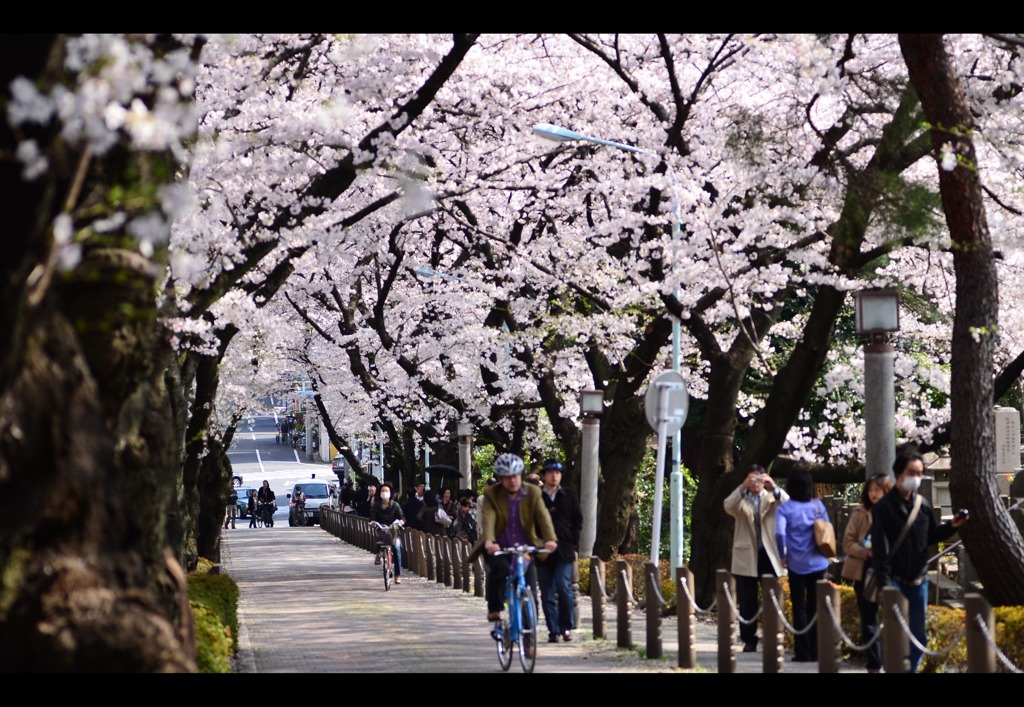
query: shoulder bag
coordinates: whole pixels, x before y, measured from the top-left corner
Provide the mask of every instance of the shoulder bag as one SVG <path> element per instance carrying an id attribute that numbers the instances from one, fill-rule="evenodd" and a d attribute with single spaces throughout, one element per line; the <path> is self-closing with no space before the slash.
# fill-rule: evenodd
<path id="1" fill-rule="evenodd" d="M 815 542 L 820 552 L 827 558 L 834 558 L 836 555 L 836 538 L 834 528 L 828 517 L 823 504 L 819 501 L 819 505 L 825 517 L 815 517 L 813 526 Z"/>
<path id="2" fill-rule="evenodd" d="M 862 592 L 862 597 L 867 601 L 873 603 L 877 603 L 879 590 L 877 579 L 873 566 L 868 566 L 865 571 Z M 889 552 L 890 557 L 894 554 L 905 538 L 918 513 L 923 498 L 918 494 L 915 498 L 914 504 L 906 522 L 899 535 L 890 549 Z"/>

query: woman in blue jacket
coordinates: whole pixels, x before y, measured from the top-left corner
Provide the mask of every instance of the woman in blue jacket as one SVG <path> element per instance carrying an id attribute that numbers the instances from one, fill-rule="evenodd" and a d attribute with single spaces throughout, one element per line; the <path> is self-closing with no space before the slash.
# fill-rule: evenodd
<path id="1" fill-rule="evenodd" d="M 779 506 L 776 515 L 776 542 L 782 564 L 788 571 L 793 626 L 796 631 L 794 662 L 817 662 L 817 628 L 816 624 L 808 630 L 803 630 L 815 619 L 816 607 L 816 583 L 822 579 L 830 561 L 819 550 L 815 541 L 813 527 L 816 518 L 829 518 L 824 505 L 816 496 L 810 472 L 799 469 L 791 473 L 787 481 L 786 490 L 790 498 Z"/>

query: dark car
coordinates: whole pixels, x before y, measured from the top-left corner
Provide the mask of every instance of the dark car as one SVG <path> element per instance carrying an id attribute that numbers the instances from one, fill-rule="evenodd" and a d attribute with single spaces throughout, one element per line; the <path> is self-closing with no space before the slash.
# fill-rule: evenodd
<path id="1" fill-rule="evenodd" d="M 248 510 L 247 506 L 249 493 L 257 490 L 251 487 L 237 487 L 236 491 L 238 495 L 237 501 L 238 509 L 238 518 L 243 519 L 248 518 Z"/>

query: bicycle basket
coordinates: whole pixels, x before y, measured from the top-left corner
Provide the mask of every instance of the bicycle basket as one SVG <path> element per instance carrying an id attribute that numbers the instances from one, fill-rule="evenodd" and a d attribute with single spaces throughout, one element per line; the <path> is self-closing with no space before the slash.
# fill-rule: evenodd
<path id="1" fill-rule="evenodd" d="M 385 529 L 377 528 L 375 530 L 376 534 L 377 542 L 390 544 L 392 541 L 392 533 L 390 528 Z"/>

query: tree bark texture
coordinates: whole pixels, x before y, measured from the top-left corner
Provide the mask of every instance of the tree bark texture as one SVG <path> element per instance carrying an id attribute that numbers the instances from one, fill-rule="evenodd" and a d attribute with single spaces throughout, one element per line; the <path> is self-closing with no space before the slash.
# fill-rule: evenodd
<path id="1" fill-rule="evenodd" d="M 1024 604 L 1024 541 L 999 497 L 995 476 L 995 454 L 992 382 L 994 340 L 998 333 L 998 281 L 984 206 L 983 193 L 972 136 L 974 122 L 964 94 L 940 35 L 900 35 L 899 40 L 910 76 L 928 120 L 935 157 L 941 164 L 943 149 L 952 149 L 958 160 L 954 169 L 938 168 L 939 184 L 943 207 L 951 237 L 956 279 L 956 297 L 951 364 L 951 409 L 950 430 L 952 465 L 949 488 L 953 505 L 972 509 L 971 520 L 961 528 L 961 535 L 983 585 L 986 598 L 995 605 Z M 1000 548 L 999 552 L 985 551 L 989 548 Z"/>

